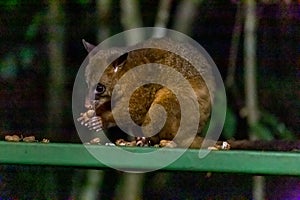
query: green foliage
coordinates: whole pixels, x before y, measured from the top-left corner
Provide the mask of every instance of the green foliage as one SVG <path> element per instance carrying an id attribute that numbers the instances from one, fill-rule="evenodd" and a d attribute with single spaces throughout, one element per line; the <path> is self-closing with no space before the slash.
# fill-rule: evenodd
<path id="1" fill-rule="evenodd" d="M 19 68 L 23 69 L 32 67 L 32 62 L 36 54 L 36 50 L 33 48 L 29 46 L 25 46 L 20 49 L 16 51 L 20 52 L 17 55 L 10 53 L 7 54 L 2 57 L 0 61 L 0 77 L 5 78 L 3 79 L 11 78 L 15 78 L 17 75 Z"/>
<path id="2" fill-rule="evenodd" d="M 233 111 L 229 108 L 227 108 L 226 117 L 223 129 L 223 134 L 225 138 L 229 139 L 233 138 L 235 133 L 236 133 L 237 125 L 237 119 Z"/>
<path id="3" fill-rule="evenodd" d="M 28 45 L 25 45 L 21 47 L 16 49 L 11 49 L 11 52 L 9 52 L 5 54 L 0 57 L 0 77 L 5 78 L 3 79 L 10 78 L 15 78 L 17 75 L 19 69 L 21 69 L 30 68 L 33 60 L 37 52 L 36 51 L 33 47 Z M 29 41 L 35 39 L 38 35 L 39 28 L 42 23 L 44 18 L 44 14 L 43 12 L 39 12 L 33 16 L 32 22 L 29 24 L 27 29 L 25 33 L 23 33 L 25 40 Z M 0 1 L 0 6 L 5 9 L 16 9 L 16 7 L 22 2 L 19 0 L 12 0 L 8 1 Z"/>
<path id="4" fill-rule="evenodd" d="M 272 114 L 268 112 L 264 111 L 265 112 L 261 112 L 261 114 L 259 122 L 251 127 L 253 133 L 260 139 L 267 140 L 271 140 L 275 138 L 282 139 L 296 139 L 296 137 L 292 132 L 288 130 L 286 126 L 281 122 Z"/>
<path id="5" fill-rule="evenodd" d="M 263 124 L 271 130 L 274 135 L 282 139 L 296 139 L 296 136 L 290 131 L 288 129 L 285 125 L 285 124 L 279 121 L 278 118 L 274 117 L 276 116 L 272 114 L 265 111 L 261 113 L 261 120 L 260 120 L 262 124 Z"/>
<path id="6" fill-rule="evenodd" d="M 76 2 L 82 5 L 90 3 L 90 0 L 76 0 Z"/>
<path id="7" fill-rule="evenodd" d="M 45 13 L 41 12 L 40 12 L 36 14 L 35 14 L 31 23 L 28 27 L 26 32 L 25 35 L 25 39 L 30 40 L 34 39 L 38 34 L 39 28 L 43 21 Z"/>
<path id="8" fill-rule="evenodd" d="M 267 140 L 271 140 L 275 138 L 282 139 L 287 139 L 291 140 L 296 138 L 295 134 L 290 131 L 285 125 L 285 124 L 278 120 L 275 115 L 270 113 L 266 111 L 262 111 L 258 123 L 250 127 L 251 130 L 255 136 L 259 139 Z M 233 112 L 231 108 L 227 108 L 226 117 L 223 129 L 223 136 L 228 139 L 234 138 L 235 134 L 236 134 L 237 126 L 238 123 L 236 113 Z"/>
<path id="9" fill-rule="evenodd" d="M 16 77 L 17 73 L 17 60 L 15 55 L 10 53 L 3 57 L 2 59 L 1 57 L 0 66 L 0 77 L 7 78 L 12 78 Z"/>
<path id="10" fill-rule="evenodd" d="M 258 123 L 255 124 L 250 127 L 252 133 L 256 136 L 257 136 L 258 139 L 266 140 L 270 140 L 274 139 L 274 137 L 271 131 L 263 124 L 258 122 Z"/>
<path id="11" fill-rule="evenodd" d="M 21 0 L 1 0 L 0 2 L 0 6 L 5 8 L 6 9 L 14 9 L 18 4 L 22 2 Z"/>
<path id="12" fill-rule="evenodd" d="M 30 67 L 30 63 L 31 64 L 33 59 L 36 54 L 35 48 L 34 50 L 32 47 L 28 46 L 26 47 L 21 48 L 19 56 L 20 56 L 20 61 L 23 67 L 23 68 L 27 68 Z"/>

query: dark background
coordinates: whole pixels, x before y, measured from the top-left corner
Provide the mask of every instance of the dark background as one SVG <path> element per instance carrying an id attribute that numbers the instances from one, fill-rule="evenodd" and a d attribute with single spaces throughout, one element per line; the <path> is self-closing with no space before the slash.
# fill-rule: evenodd
<path id="1" fill-rule="evenodd" d="M 73 83 L 78 69 L 87 54 L 81 42 L 82 38 L 95 44 L 101 41 L 101 34 L 105 35 L 101 28 L 105 27 L 108 32 L 107 36 L 116 34 L 126 29 L 122 21 L 122 11 L 120 1 L 111 0 L 111 10 L 107 13 L 101 13 L 97 7 L 97 1 L 54 1 L 21 1 L 15 0 L 11 1 L 0 2 L 0 139 L 3 140 L 5 135 L 10 134 L 35 135 L 39 140 L 45 137 L 52 142 L 80 142 L 74 127 L 71 107 Z M 278 139 L 299 138 L 300 134 L 299 102 L 300 54 L 300 4 L 296 1 L 257 1 L 256 10 L 257 29 L 256 33 L 257 57 L 257 79 L 258 105 L 260 113 L 260 120 L 255 126 L 255 133 L 263 138 L 266 134 Z M 231 44 L 236 17 L 238 1 L 227 1 L 211 0 L 195 4 L 196 12 L 186 33 L 201 44 L 214 60 L 220 71 L 225 81 L 228 74 Z M 251 184 L 240 186 L 241 183 L 251 183 L 251 176 L 217 174 L 214 179 L 205 179 L 205 174 L 175 173 L 168 175 L 168 181 L 159 188 L 148 187 L 144 189 L 144 199 L 154 199 L 150 195 L 156 193 L 157 198 L 176 199 L 174 195 L 179 194 L 188 199 L 249 199 L 251 195 Z M 241 139 L 248 138 L 249 127 L 246 119 L 241 113 L 245 105 L 244 72 L 244 34 L 242 21 L 237 56 L 235 62 L 236 66 L 234 86 L 227 88 L 228 106 L 228 113 L 223 135 L 223 139 Z M 38 199 L 47 193 L 44 188 L 38 186 L 37 177 L 44 173 L 40 168 L 5 166 L 1 168 L 4 175 L 0 175 L 0 194 L 7 195 L 0 198 L 11 197 L 13 189 L 16 185 L 15 174 L 18 173 L 17 182 L 27 180 L 30 175 L 35 174 L 35 181 L 30 188 L 19 191 L 13 195 L 19 200 L 26 192 L 30 198 Z M 142 26 L 154 26 L 159 1 L 142 0 L 138 2 L 141 16 Z M 283 187 L 275 191 L 284 191 L 285 184 L 275 184 L 274 181 L 288 183 L 285 179 L 291 180 L 291 185 L 300 187 L 299 179 L 269 177 L 267 192 L 271 199 L 275 188 L 279 185 Z M 170 18 L 165 27 L 172 28 L 176 27 L 176 14 L 182 7 L 181 1 L 170 1 Z M 55 64 L 59 62 L 62 71 L 57 72 L 63 74 L 63 79 L 57 86 L 51 77 Z M 55 175 L 63 174 L 67 170 L 69 174 L 64 180 L 71 182 L 73 169 L 57 169 Z M 56 197 L 62 199 L 68 195 L 70 188 L 61 186 L 63 191 Z M 219 188 L 219 193 L 214 196 L 212 191 L 204 183 Z M 158 174 L 148 174 L 150 184 L 155 185 L 152 178 Z M 228 179 L 233 180 L 227 187 L 220 183 Z M 50 5 L 56 5 L 57 17 L 51 10 Z M 59 49 L 57 58 L 50 52 L 56 52 L 55 48 Z M 53 170 L 49 169 L 49 176 L 53 176 Z M 202 188 L 204 192 L 200 192 L 194 188 Z M 56 93 L 61 95 L 57 98 L 53 98 Z M 109 197 L 111 188 L 107 186 Z M 31 195 L 33 189 L 37 192 Z"/>

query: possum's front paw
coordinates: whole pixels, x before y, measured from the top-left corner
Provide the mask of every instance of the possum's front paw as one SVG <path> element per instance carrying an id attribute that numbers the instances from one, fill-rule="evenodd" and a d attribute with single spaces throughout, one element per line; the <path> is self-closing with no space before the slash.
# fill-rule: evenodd
<path id="1" fill-rule="evenodd" d="M 85 125 L 86 126 L 90 129 L 88 130 L 93 130 L 97 132 L 102 130 L 102 121 L 100 117 L 99 116 L 95 116 L 91 118 L 90 119 Z"/>
<path id="2" fill-rule="evenodd" d="M 88 110 L 87 112 L 83 113 L 81 113 L 79 118 L 77 120 L 83 125 L 90 129 L 88 130 L 93 130 L 97 132 L 102 130 L 102 121 L 100 117 L 98 116 L 96 116 L 96 114 L 94 110 Z"/>
<path id="3" fill-rule="evenodd" d="M 177 147 L 177 145 L 174 141 L 168 140 L 161 140 L 159 146 L 162 147 L 166 147 L 173 148 Z"/>

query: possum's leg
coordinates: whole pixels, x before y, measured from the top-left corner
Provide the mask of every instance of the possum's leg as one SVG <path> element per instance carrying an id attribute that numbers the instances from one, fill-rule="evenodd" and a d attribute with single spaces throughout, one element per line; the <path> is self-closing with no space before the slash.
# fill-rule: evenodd
<path id="1" fill-rule="evenodd" d="M 164 147 L 183 147 L 196 148 L 200 148 L 203 140 L 201 137 L 197 136 L 193 138 L 188 134 L 181 136 L 175 140 L 173 140 L 177 133 L 180 126 L 181 116 L 181 112 L 179 103 L 175 95 L 168 89 L 164 87 L 157 92 L 153 101 L 144 120 L 143 126 L 149 126 L 147 130 L 151 133 L 157 127 L 151 127 L 157 125 L 156 121 L 150 121 L 153 120 L 162 120 L 160 116 L 162 113 L 155 113 L 160 111 L 154 108 L 158 104 L 164 108 L 167 113 L 166 121 L 162 129 L 155 135 L 150 137 L 151 145 L 159 144 L 159 146 Z M 145 137 L 149 137 L 147 131 L 143 133 Z M 151 115 L 157 117 L 150 117 Z"/>
<path id="2" fill-rule="evenodd" d="M 173 140 L 177 133 L 180 125 L 181 117 L 181 112 L 179 103 L 176 97 L 170 90 L 166 88 L 162 88 L 156 93 L 155 98 L 150 107 L 145 117 L 144 122 L 141 126 L 148 126 L 143 133 L 145 137 L 150 137 L 151 145 L 159 144 L 159 146 L 164 147 L 182 147 L 197 148 L 201 148 L 230 149 L 229 145 L 221 143 L 222 144 L 216 144 L 216 141 L 210 141 L 208 140 L 203 143 L 203 138 L 197 135 L 194 137 L 186 133 L 186 135 L 180 136 L 179 139 Z M 165 123 L 163 127 L 157 134 L 152 136 L 148 134 L 153 132 L 157 127 L 152 127 L 157 124 L 155 120 L 162 120 L 160 110 L 155 109 L 155 107 L 158 103 L 161 106 L 167 111 L 167 115 Z M 152 114 L 152 118 L 150 117 Z"/>
<path id="3" fill-rule="evenodd" d="M 160 140 L 166 140 L 171 141 L 175 136 L 179 127 L 180 123 L 180 107 L 175 95 L 167 88 L 162 88 L 156 93 L 155 98 L 150 107 L 146 115 L 142 126 L 147 126 L 143 133 L 145 137 L 150 138 L 151 145 L 155 145 L 160 143 Z M 156 105 L 162 106 L 167 113 L 166 119 L 165 123 L 163 127 L 155 136 L 150 135 L 157 129 L 157 124 L 159 124 L 162 119 L 161 115 L 162 115 L 161 111 L 155 108 Z"/>

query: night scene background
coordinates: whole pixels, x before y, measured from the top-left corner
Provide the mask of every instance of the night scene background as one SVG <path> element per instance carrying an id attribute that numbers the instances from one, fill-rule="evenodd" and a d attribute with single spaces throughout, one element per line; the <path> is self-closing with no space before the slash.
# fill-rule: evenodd
<path id="1" fill-rule="evenodd" d="M 87 53 L 81 42 L 83 38 L 92 43 L 96 44 L 113 35 L 132 28 L 159 26 L 176 30 L 186 34 L 203 46 L 213 59 L 222 75 L 227 92 L 228 108 L 226 121 L 221 139 L 249 139 L 250 132 L 260 139 L 287 139 L 294 140 L 300 138 L 300 93 L 299 89 L 300 77 L 300 2 L 291 0 L 232 1 L 214 0 L 163 0 L 159 1 L 143 0 L 127 0 L 121 1 L 111 0 L 66 0 L 30 1 L 13 0 L 0 2 L 0 140 L 4 140 L 5 135 L 16 134 L 26 136 L 34 135 L 38 139 L 47 138 L 52 142 L 80 143 L 72 116 L 72 89 L 77 72 Z M 80 169 L 0 165 L 0 200 L 9 199 L 252 199 L 252 179 L 251 175 L 214 173 L 208 177 L 206 173 L 178 172 L 152 172 L 143 176 L 133 175 L 128 187 L 128 174 L 110 170 L 101 171 Z M 245 112 L 247 101 L 247 86 L 245 82 L 246 70 L 245 53 L 248 47 L 245 42 L 247 37 L 246 21 L 250 17 L 255 26 L 252 44 L 256 47 L 254 61 L 255 67 L 257 110 L 258 120 L 250 125 Z M 300 179 L 292 177 L 266 176 L 265 199 L 300 199 Z M 90 176 L 97 177 L 98 190 L 88 190 Z M 255 12 L 249 14 L 247 10 L 252 1 Z"/>

